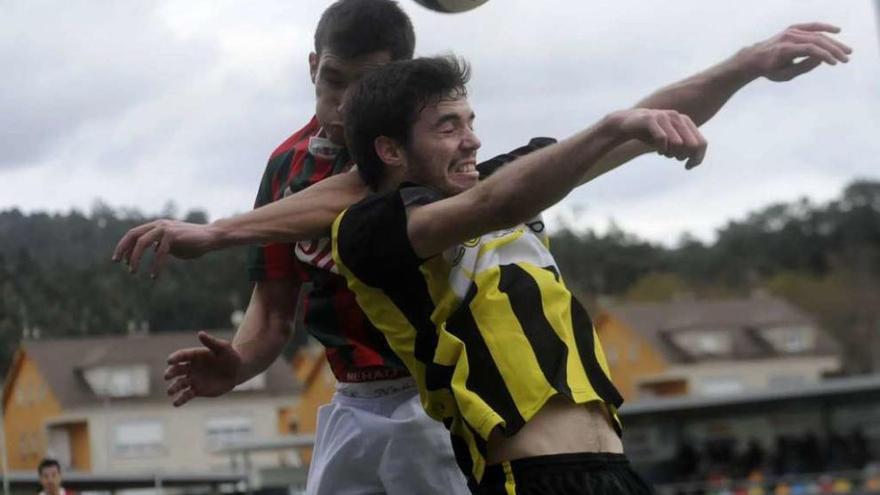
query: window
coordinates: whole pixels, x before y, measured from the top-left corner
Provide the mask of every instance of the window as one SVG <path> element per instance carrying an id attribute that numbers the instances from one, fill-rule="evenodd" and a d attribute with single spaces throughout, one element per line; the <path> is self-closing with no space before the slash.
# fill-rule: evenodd
<path id="1" fill-rule="evenodd" d="M 251 417 L 247 416 L 228 416 L 224 417 L 218 417 L 209 419 L 206 423 L 206 442 L 209 450 L 217 449 L 226 443 L 243 440 L 251 437 L 253 433 L 253 421 Z"/>
<path id="2" fill-rule="evenodd" d="M 723 376 L 713 376 L 709 377 L 704 377 L 699 380 L 699 390 L 702 395 L 714 396 L 735 394 L 745 391 L 745 387 L 741 380 L 735 377 Z"/>
<path id="3" fill-rule="evenodd" d="M 137 420 L 120 423 L 115 426 L 113 438 L 113 451 L 115 455 L 126 457 L 145 457 L 158 455 L 164 452 L 164 426 L 159 420 Z"/>
<path id="4" fill-rule="evenodd" d="M 715 355 L 723 353 L 726 348 L 723 336 L 716 333 L 705 333 L 703 334 L 699 334 L 696 339 L 697 346 L 700 353 L 705 354 Z"/>
<path id="5" fill-rule="evenodd" d="M 149 395 L 149 370 L 147 365 L 134 365 L 132 366 L 104 366 L 89 369 L 85 371 L 84 376 L 87 382 L 96 395 L 103 397 L 121 397 L 144 396 Z"/>
<path id="6" fill-rule="evenodd" d="M 765 329 L 762 335 L 779 351 L 792 354 L 801 353 L 809 351 L 815 346 L 815 333 L 813 329 L 807 326 L 788 326 Z"/>
<path id="7" fill-rule="evenodd" d="M 674 337 L 674 343 L 686 352 L 698 357 L 721 356 L 728 354 L 732 351 L 732 341 L 729 331 L 722 329 L 705 329 L 705 330 L 681 332 Z"/>

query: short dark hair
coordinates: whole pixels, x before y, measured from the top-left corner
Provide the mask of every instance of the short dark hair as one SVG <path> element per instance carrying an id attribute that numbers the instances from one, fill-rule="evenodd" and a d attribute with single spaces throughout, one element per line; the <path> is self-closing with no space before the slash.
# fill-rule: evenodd
<path id="1" fill-rule="evenodd" d="M 371 188 L 376 189 L 384 176 L 385 165 L 376 153 L 375 140 L 381 136 L 390 138 L 405 146 L 409 143 L 411 129 L 420 111 L 426 106 L 446 97 L 467 97 L 466 85 L 470 77 L 470 65 L 463 59 L 452 56 L 441 56 L 395 62 L 381 67 L 364 77 L 351 93 L 346 104 L 345 133 L 348 149 L 357 164 L 357 169 L 364 180 Z"/>
<path id="2" fill-rule="evenodd" d="M 38 475 L 42 475 L 42 471 L 46 468 L 51 467 L 56 467 L 60 474 L 61 471 L 61 467 L 58 461 L 52 458 L 44 458 L 39 464 L 37 469 Z"/>
<path id="3" fill-rule="evenodd" d="M 342 58 L 351 58 L 379 51 L 388 50 L 392 60 L 412 59 L 414 50 L 415 36 L 412 24 L 408 16 L 394 0 L 338 0 L 322 13 L 314 35 L 315 51 L 319 56 L 326 47 Z"/>

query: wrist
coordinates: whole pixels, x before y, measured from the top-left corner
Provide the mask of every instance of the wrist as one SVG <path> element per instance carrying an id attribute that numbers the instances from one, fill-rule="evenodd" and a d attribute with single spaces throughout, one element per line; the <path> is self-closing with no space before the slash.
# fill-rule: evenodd
<path id="1" fill-rule="evenodd" d="M 740 50 L 720 65 L 717 73 L 717 77 L 730 84 L 734 84 L 741 87 L 753 81 L 761 76 L 754 52 L 753 47 L 749 46 Z"/>
<path id="2" fill-rule="evenodd" d="M 606 147 L 611 148 L 615 147 L 629 140 L 630 137 L 624 127 L 624 123 L 628 114 L 629 110 L 623 110 L 610 113 L 603 118 L 597 125 L 596 131 L 600 139 Z"/>
<path id="3" fill-rule="evenodd" d="M 230 247 L 236 245 L 235 240 L 235 224 L 231 218 L 222 218 L 210 223 L 206 226 L 207 235 L 207 251 L 211 251 Z"/>

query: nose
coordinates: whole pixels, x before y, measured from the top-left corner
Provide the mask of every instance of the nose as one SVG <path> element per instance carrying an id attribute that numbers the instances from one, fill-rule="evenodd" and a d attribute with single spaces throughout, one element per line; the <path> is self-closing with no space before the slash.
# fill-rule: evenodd
<path id="1" fill-rule="evenodd" d="M 352 88 L 351 86 L 347 86 L 340 94 L 338 97 L 336 109 L 340 116 L 344 116 L 347 107 L 351 96 Z"/>
<path id="2" fill-rule="evenodd" d="M 470 151 L 474 151 L 478 150 L 481 146 L 481 142 L 474 131 L 471 129 L 467 129 L 464 138 L 462 142 L 462 147 Z"/>
<path id="3" fill-rule="evenodd" d="M 336 109 L 338 114 L 341 116 L 344 115 L 345 110 L 347 101 L 347 98 L 344 94 L 343 97 L 339 99 Z"/>

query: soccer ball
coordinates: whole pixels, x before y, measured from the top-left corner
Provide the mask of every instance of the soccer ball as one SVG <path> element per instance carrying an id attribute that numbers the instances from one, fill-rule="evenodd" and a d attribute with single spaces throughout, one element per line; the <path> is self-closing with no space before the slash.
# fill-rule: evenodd
<path id="1" fill-rule="evenodd" d="M 448 13 L 457 13 L 471 10 L 487 2 L 489 0 L 414 0 L 419 4 L 427 8 L 437 12 Z"/>

